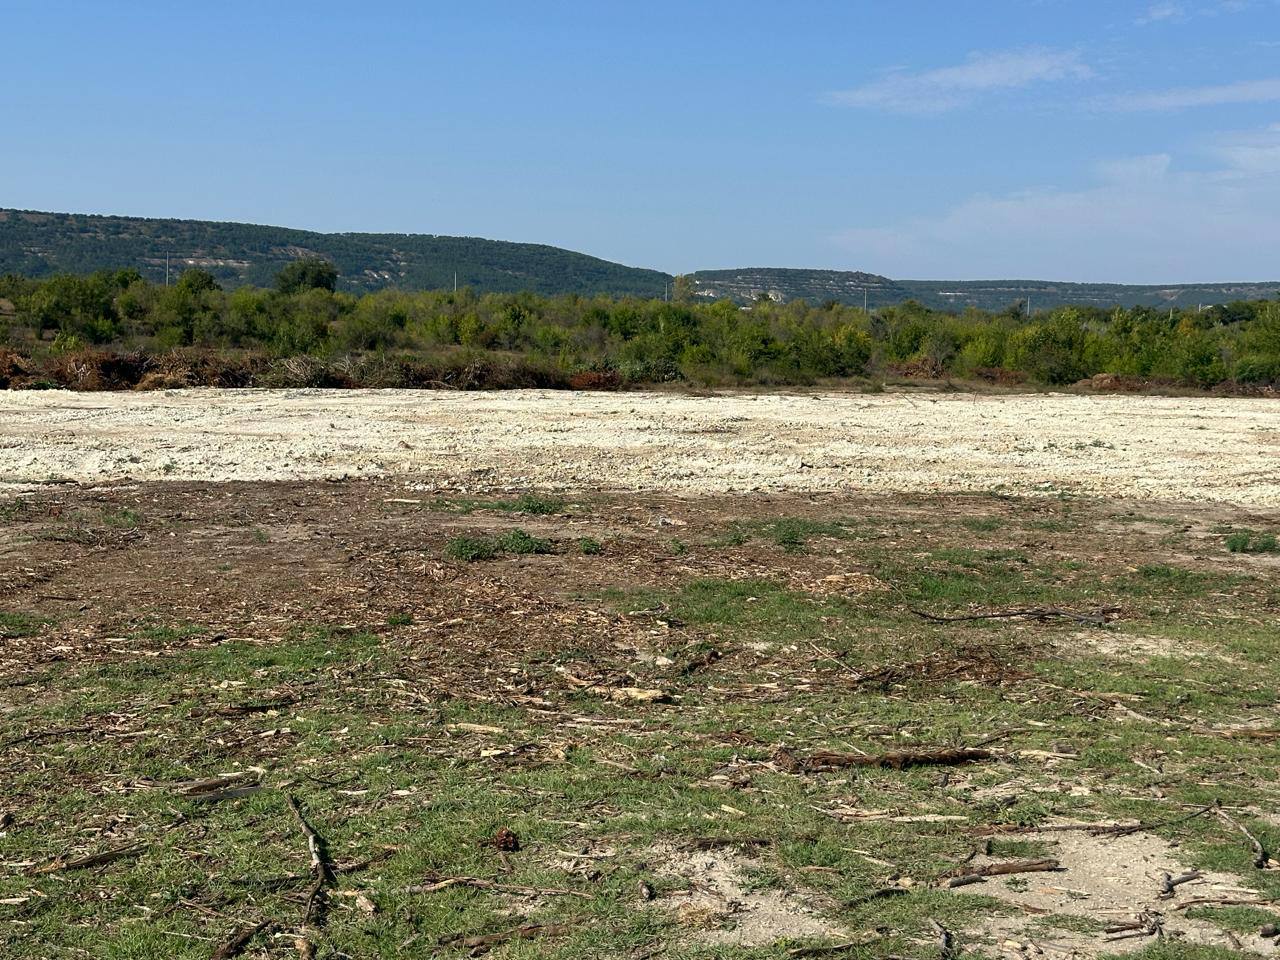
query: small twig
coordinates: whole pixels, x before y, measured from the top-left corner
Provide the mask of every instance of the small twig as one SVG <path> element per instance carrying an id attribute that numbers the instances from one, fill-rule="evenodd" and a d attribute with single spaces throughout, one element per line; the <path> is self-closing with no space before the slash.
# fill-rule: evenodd
<path id="1" fill-rule="evenodd" d="M 909 608 L 910 612 L 923 619 L 935 623 L 953 623 L 1008 619 L 1030 619 L 1041 621 L 1056 619 L 1064 619 L 1079 623 L 1098 626 L 1106 625 L 1112 616 L 1119 613 L 1122 608 L 1116 607 L 1100 608 L 1090 613 L 1080 614 L 1055 608 L 1031 608 L 980 614 L 952 616 L 937 615 L 914 608 Z"/>
<path id="2" fill-rule="evenodd" d="M 1278 901 L 1274 899 L 1255 899 L 1229 898 L 1198 898 L 1182 902 L 1173 906 L 1173 910 L 1182 911 L 1197 906 L 1207 905 L 1273 907 Z"/>
<path id="3" fill-rule="evenodd" d="M 496 946 L 515 940 L 531 939 L 542 936 L 559 936 L 568 933 L 577 925 L 577 920 L 568 922 L 543 924 L 532 923 L 519 926 L 505 931 L 489 934 L 466 937 L 462 935 L 455 935 L 443 938 L 439 942 L 440 946 L 455 945 L 471 950 L 471 956 L 479 956 Z"/>
<path id="4" fill-rule="evenodd" d="M 273 921 L 263 920 L 254 925 L 236 928 L 228 938 L 220 944 L 211 956 L 211 960 L 230 960 L 242 953 L 252 939 L 256 936 L 274 925 Z"/>
<path id="5" fill-rule="evenodd" d="M 845 902 L 843 906 L 847 909 L 853 909 L 883 898 L 894 897 L 907 894 L 908 889 L 903 887 L 888 887 L 875 890 Z"/>
<path id="6" fill-rule="evenodd" d="M 406 894 L 427 894 L 457 886 L 501 892 L 535 896 L 546 895 L 571 896 L 589 900 L 595 898 L 592 894 L 580 891 L 558 888 L 545 888 L 501 883 L 480 878 L 464 877 L 447 877 L 425 885 L 413 885 L 401 888 L 399 892 Z"/>
<path id="7" fill-rule="evenodd" d="M 313 882 L 307 898 L 302 923 L 309 923 L 316 912 L 325 884 L 331 882 L 333 878 L 331 866 L 325 854 L 323 841 L 307 821 L 295 798 L 291 795 L 286 795 L 286 802 L 297 820 L 306 839 L 310 860 L 310 866 Z"/>
<path id="8" fill-rule="evenodd" d="M 1251 844 L 1254 856 L 1253 865 L 1258 869 L 1265 869 L 1270 861 L 1265 849 L 1260 840 L 1245 827 L 1231 817 L 1219 807 L 1217 811 L 1219 817 L 1225 822 L 1240 832 Z"/>
<path id="9" fill-rule="evenodd" d="M 147 846 L 142 843 L 136 843 L 109 850 L 83 856 L 69 860 L 57 859 L 41 867 L 33 868 L 30 872 L 40 874 L 89 868 L 112 862 L 121 859 L 140 855 Z"/>
<path id="10" fill-rule="evenodd" d="M 65 727 L 32 732 L 6 741 L 0 744 L 0 748 L 6 748 L 25 743 L 71 734 L 90 732 L 95 728 L 84 724 L 83 726 Z"/>

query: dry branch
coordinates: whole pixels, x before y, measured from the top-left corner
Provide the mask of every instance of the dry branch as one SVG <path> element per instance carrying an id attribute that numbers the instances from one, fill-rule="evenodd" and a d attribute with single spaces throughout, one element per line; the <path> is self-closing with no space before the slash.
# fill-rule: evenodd
<path id="1" fill-rule="evenodd" d="M 457 886 L 500 892 L 534 896 L 551 895 L 578 897 L 584 899 L 592 900 L 594 895 L 580 891 L 558 888 L 545 888 L 502 883 L 473 877 L 458 876 L 445 878 L 426 884 L 409 886 L 401 888 L 400 892 L 406 894 L 427 894 Z"/>
<path id="2" fill-rule="evenodd" d="M 333 880 L 332 868 L 325 854 L 323 841 L 307 821 L 295 798 L 291 795 L 286 795 L 286 801 L 306 839 L 310 860 L 310 867 L 313 883 L 307 898 L 303 918 L 303 923 L 309 923 L 315 914 L 325 885 Z"/>
<path id="3" fill-rule="evenodd" d="M 892 751 L 872 755 L 833 751 L 818 751 L 799 763 L 801 769 L 810 772 L 828 771 L 851 767 L 871 767 L 899 769 L 916 766 L 947 766 L 964 764 L 993 758 L 996 754 L 990 750 L 974 747 L 944 748 Z"/>
<path id="4" fill-rule="evenodd" d="M 908 608 L 914 615 L 933 623 L 953 623 L 1009 619 L 1030 619 L 1042 622 L 1058 619 L 1063 619 L 1078 623 L 1097 626 L 1104 626 L 1120 611 L 1120 607 L 1104 607 L 1088 613 L 1077 613 L 1050 607 L 1048 608 L 1031 608 L 980 614 L 951 616 L 937 615 L 914 608 Z"/>
<path id="5" fill-rule="evenodd" d="M 59 858 L 43 866 L 33 868 L 30 872 L 40 874 L 89 868 L 112 862 L 117 860 L 140 855 L 147 846 L 141 843 L 136 843 L 112 849 L 67 860 Z"/>
<path id="6" fill-rule="evenodd" d="M 459 935 L 444 938 L 438 943 L 442 946 L 455 945 L 471 950 L 471 956 L 479 956 L 496 946 L 515 940 L 531 939 L 542 936 L 560 936 L 569 932 L 578 924 L 572 921 L 561 923 L 531 923 L 496 933 L 466 937 Z"/>
<path id="7" fill-rule="evenodd" d="M 1183 884 L 1203 877 L 1203 873 L 1199 870 L 1187 871 L 1175 877 L 1166 871 L 1162 875 L 1162 884 L 1158 899 L 1173 899 L 1177 887 Z"/>
<path id="8" fill-rule="evenodd" d="M 1217 812 L 1219 817 L 1225 822 L 1240 832 L 1251 844 L 1254 856 L 1253 865 L 1258 869 L 1264 869 L 1268 866 L 1269 860 L 1267 852 L 1259 839 L 1245 827 L 1219 808 Z"/>
<path id="9" fill-rule="evenodd" d="M 229 960 L 240 955 L 254 937 L 275 924 L 269 920 L 263 920 L 254 925 L 236 928 L 228 938 L 220 944 L 211 956 L 211 960 Z"/>
<path id="10" fill-rule="evenodd" d="M 946 928 L 935 920 L 930 920 L 938 938 L 939 960 L 956 960 L 959 953 L 954 935 Z"/>
<path id="11" fill-rule="evenodd" d="M 989 876 L 1017 874 L 1035 872 L 1056 872 L 1064 869 L 1057 859 L 1031 859 L 988 864 L 976 867 L 962 867 L 942 876 L 951 878 L 947 884 L 948 888 L 954 888 L 978 882 Z"/>

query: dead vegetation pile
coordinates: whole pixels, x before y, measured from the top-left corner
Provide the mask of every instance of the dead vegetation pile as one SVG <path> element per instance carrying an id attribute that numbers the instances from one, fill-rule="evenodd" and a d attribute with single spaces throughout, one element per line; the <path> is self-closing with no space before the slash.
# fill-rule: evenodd
<path id="1" fill-rule="evenodd" d="M 364 354 L 322 358 L 306 354 L 278 358 L 264 354 L 193 349 L 179 349 L 157 353 L 92 348 L 68 351 L 36 359 L 7 348 L 0 349 L 0 389 L 66 389 L 80 391 L 163 390 L 196 387 L 238 388 L 249 387 L 290 388 L 403 388 L 469 390 L 514 389 L 564 389 L 587 390 L 616 389 L 621 383 L 616 374 L 590 372 L 571 375 L 523 357 L 454 355 L 427 358 L 408 355 Z"/>

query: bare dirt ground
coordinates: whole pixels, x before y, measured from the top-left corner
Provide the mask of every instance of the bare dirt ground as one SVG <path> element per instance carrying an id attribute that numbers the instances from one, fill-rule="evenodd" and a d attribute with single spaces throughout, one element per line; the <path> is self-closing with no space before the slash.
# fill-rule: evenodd
<path id="1" fill-rule="evenodd" d="M 805 491 L 1080 492 L 1099 496 L 1165 500 L 1210 500 L 1262 506 L 1280 506 L 1280 403 L 1249 399 L 1052 395 L 984 396 L 952 394 L 690 395 L 634 393 L 188 390 L 159 393 L 0 392 L 0 480 L 15 483 L 136 479 L 237 480 L 302 480 L 404 475 L 463 486 L 706 492 Z"/>
<path id="2" fill-rule="evenodd" d="M 1274 957 L 1280 912 L 1277 617 L 1276 557 L 1228 552 L 1229 529 L 1276 530 L 1277 511 L 1236 506 L 982 495 L 573 493 L 562 496 L 458 495 L 405 477 L 349 482 L 57 484 L 0 495 L 0 955 L 20 957 L 464 957 L 789 960 L 800 956 L 1090 958 L 1139 949 L 1160 960 L 1227 960 L 1242 951 Z M 974 763 L 839 767 L 819 755 L 860 757 L 985 743 Z M 939 624 L 921 617 L 1046 608 L 1106 613 L 1104 625 L 1035 616 Z M 950 879 L 1052 857 L 1054 871 L 997 875 L 952 889 Z M 323 841 L 319 894 L 294 802 Z M 1161 898 L 1163 874 L 1203 873 Z M 935 923 L 956 945 L 941 951 Z"/>
<path id="3" fill-rule="evenodd" d="M 189 391 L 170 394 L 0 394 L 0 687 L 0 956 L 130 958 L 462 957 L 789 960 L 801 957 L 1052 960 L 1141 951 L 1144 960 L 1218 960 L 1280 953 L 1280 659 L 1280 509 L 1280 408 L 1263 401 L 1053 396 L 682 396 L 626 394 Z M 1231 552 L 1241 530 L 1269 548 Z"/>

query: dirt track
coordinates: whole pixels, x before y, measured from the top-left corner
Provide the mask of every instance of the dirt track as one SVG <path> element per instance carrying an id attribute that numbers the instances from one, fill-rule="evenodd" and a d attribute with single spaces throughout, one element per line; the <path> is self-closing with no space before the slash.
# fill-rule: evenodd
<path id="1" fill-rule="evenodd" d="M 1280 506 L 1280 404 L 1266 400 L 1055 395 L 732 395 L 712 397 L 643 393 L 324 391 L 191 390 L 155 393 L 0 392 L 0 479 L 18 483 L 139 479 L 257 480 L 401 475 L 477 487 L 525 486 L 687 491 L 823 490 L 1081 492 L 1122 498 L 1228 501 L 1258 506 Z"/>

